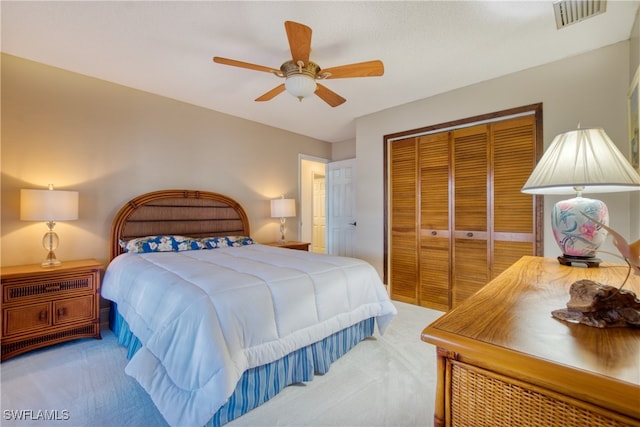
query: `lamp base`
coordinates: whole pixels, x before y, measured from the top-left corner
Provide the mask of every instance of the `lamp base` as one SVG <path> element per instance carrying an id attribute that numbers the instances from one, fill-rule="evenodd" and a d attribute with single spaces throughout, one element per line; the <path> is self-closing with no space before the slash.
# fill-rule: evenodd
<path id="1" fill-rule="evenodd" d="M 584 264 L 589 268 L 598 268 L 600 263 L 602 262 L 601 259 L 594 257 L 572 256 L 568 255 L 565 255 L 557 257 L 558 261 L 561 265 L 571 266 L 575 263 Z"/>
<path id="2" fill-rule="evenodd" d="M 55 225 L 55 221 L 47 221 L 48 231 L 44 235 L 42 241 L 43 246 L 48 253 L 46 258 L 41 264 L 41 266 L 46 268 L 51 267 L 55 267 L 61 265 L 61 262 L 57 258 L 55 254 L 55 249 L 57 249 L 59 242 L 59 238 L 57 234 L 53 231 Z"/>
<path id="3" fill-rule="evenodd" d="M 574 198 L 557 202 L 552 208 L 551 225 L 554 237 L 564 258 L 568 259 L 569 263 L 562 265 L 570 265 L 574 262 L 588 263 L 598 262 L 594 257 L 607 235 L 607 230 L 590 220 L 585 214 L 596 219 L 605 225 L 609 225 L 609 218 L 607 206 L 600 200 L 585 198 L 579 195 Z M 593 257 L 594 261 L 590 261 Z"/>
<path id="4" fill-rule="evenodd" d="M 284 243 L 287 241 L 286 238 L 285 234 L 286 232 L 286 218 L 282 217 L 281 219 L 280 232 L 281 235 L 279 241 L 280 243 Z"/>
<path id="5" fill-rule="evenodd" d="M 61 261 L 57 259 L 54 252 L 50 251 L 45 259 L 41 264 L 42 267 L 47 268 L 52 267 L 56 267 L 61 265 Z"/>

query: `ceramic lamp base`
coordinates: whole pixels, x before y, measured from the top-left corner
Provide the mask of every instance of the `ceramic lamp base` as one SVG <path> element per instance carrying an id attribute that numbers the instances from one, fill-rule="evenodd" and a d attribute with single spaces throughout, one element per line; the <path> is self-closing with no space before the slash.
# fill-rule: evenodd
<path id="1" fill-rule="evenodd" d="M 607 206 L 600 200 L 579 197 L 557 202 L 553 207 L 551 224 L 555 239 L 563 254 L 563 258 L 569 261 L 568 266 L 575 262 L 588 263 L 590 258 L 596 260 L 595 256 L 597 251 L 607 236 L 607 231 L 584 216 L 583 213 L 608 226 L 609 218 Z"/>

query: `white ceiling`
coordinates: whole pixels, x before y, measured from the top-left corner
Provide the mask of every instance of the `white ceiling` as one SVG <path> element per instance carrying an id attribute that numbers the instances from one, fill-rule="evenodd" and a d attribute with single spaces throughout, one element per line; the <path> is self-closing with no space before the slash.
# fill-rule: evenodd
<path id="1" fill-rule="evenodd" d="M 0 2 L 2 46 L 3 52 L 262 123 L 330 142 L 338 142 L 355 138 L 355 119 L 361 116 L 510 73 L 561 59 L 628 39 L 640 1 L 608 1 L 605 13 L 557 31 L 551 1 L 394 1 L 382 2 L 296 1 L 292 2 L 146 1 L 130 2 L 104 1 L 4 1 Z M 323 84 L 348 100 L 342 105 L 333 109 L 315 96 L 300 102 L 285 92 L 268 102 L 253 102 L 256 98 L 282 82 L 278 77 L 268 73 L 215 64 L 211 57 L 220 56 L 276 68 L 291 57 L 283 24 L 286 19 L 302 23 L 313 29 L 311 59 L 324 68 L 376 59 L 384 61 L 385 75 L 380 77 L 327 80 Z"/>

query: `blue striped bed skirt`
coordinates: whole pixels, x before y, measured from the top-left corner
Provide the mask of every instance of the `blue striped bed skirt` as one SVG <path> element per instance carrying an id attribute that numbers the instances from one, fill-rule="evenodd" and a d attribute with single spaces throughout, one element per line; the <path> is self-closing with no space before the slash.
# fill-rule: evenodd
<path id="1" fill-rule="evenodd" d="M 246 413 L 272 398 L 288 385 L 312 380 L 315 374 L 325 374 L 329 369 L 332 363 L 346 353 L 362 340 L 373 335 L 375 319 L 369 318 L 343 330 L 333 334 L 322 340 L 293 352 L 274 362 L 245 371 L 232 394 L 227 401 L 214 415 L 205 426 L 218 427 Z M 131 359 L 142 345 L 138 339 L 131 331 L 126 321 L 122 318 L 114 303 L 111 310 L 110 327 L 114 332 L 120 344 L 128 349 L 127 358 Z"/>

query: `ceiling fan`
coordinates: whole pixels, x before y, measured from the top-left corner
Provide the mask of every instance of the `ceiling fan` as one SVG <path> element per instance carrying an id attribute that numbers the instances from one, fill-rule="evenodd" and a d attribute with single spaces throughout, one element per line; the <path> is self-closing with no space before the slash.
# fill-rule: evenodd
<path id="1" fill-rule="evenodd" d="M 278 69 L 221 57 L 213 57 L 214 62 L 221 64 L 254 70 L 272 73 L 278 77 L 286 79 L 284 83 L 277 86 L 254 100 L 257 101 L 268 101 L 286 90 L 301 101 L 314 93 L 332 107 L 339 106 L 347 100 L 316 81 L 319 80 L 343 78 L 381 76 L 384 72 L 383 63 L 379 60 L 375 60 L 322 69 L 319 65 L 309 60 L 311 48 L 311 39 L 312 31 L 309 26 L 287 20 L 284 24 L 290 48 L 292 59 L 285 62 Z"/>

